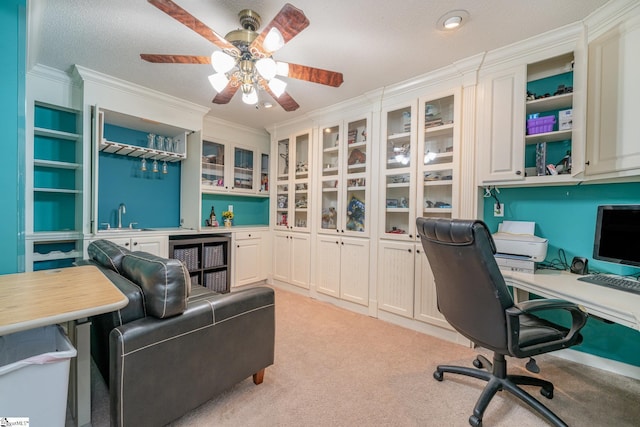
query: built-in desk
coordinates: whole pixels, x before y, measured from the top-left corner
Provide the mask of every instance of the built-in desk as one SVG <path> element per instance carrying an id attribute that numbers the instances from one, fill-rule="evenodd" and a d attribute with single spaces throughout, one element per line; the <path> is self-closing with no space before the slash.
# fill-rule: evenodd
<path id="1" fill-rule="evenodd" d="M 77 358 L 71 362 L 70 394 L 76 423 L 81 426 L 91 422 L 91 410 L 89 322 L 80 320 L 91 316 L 116 310 L 125 306 L 129 301 L 96 266 L 79 266 L 60 269 L 3 275 L 0 276 L 0 335 L 5 335 L 42 326 L 69 322 L 68 333 L 77 351 Z"/>
<path id="2" fill-rule="evenodd" d="M 576 303 L 582 305 L 590 314 L 631 328 L 640 331 L 640 295 L 610 288 L 577 280 L 580 276 L 566 271 L 550 270 L 537 270 L 535 274 L 506 271 L 502 271 L 504 277 L 507 284 L 514 287 L 517 291 L 515 297 L 516 301 L 528 298 L 521 292 L 529 292 L 547 298 L 557 298 Z"/>

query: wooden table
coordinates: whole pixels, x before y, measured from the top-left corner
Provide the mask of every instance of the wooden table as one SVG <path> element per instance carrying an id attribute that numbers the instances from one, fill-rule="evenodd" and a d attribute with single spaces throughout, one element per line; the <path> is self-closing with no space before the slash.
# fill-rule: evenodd
<path id="1" fill-rule="evenodd" d="M 76 421 L 80 427 L 91 422 L 90 371 L 90 324 L 86 319 L 87 317 L 117 310 L 127 305 L 128 300 L 96 266 L 82 266 L 32 272 L 0 275 L 0 336 L 48 325 L 69 322 L 68 333 L 77 351 L 77 356 L 70 373 L 70 396 Z"/>

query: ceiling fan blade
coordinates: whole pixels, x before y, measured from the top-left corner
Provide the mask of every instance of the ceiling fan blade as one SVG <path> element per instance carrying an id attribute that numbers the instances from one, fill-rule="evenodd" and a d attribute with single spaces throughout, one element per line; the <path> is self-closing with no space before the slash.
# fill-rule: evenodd
<path id="1" fill-rule="evenodd" d="M 287 77 L 298 79 L 330 86 L 335 87 L 339 87 L 343 82 L 343 77 L 342 73 L 296 64 L 288 63 L 288 72 Z"/>
<path id="2" fill-rule="evenodd" d="M 148 0 L 148 2 L 187 27 L 191 29 L 227 53 L 233 56 L 239 56 L 240 51 L 223 37 L 214 31 L 205 24 L 197 19 L 187 11 L 172 1 L 170 0 Z"/>
<path id="3" fill-rule="evenodd" d="M 218 93 L 214 98 L 212 102 L 216 104 L 225 104 L 229 103 L 237 91 L 240 86 L 238 77 L 232 76 L 229 82 L 223 91 Z"/>
<path id="4" fill-rule="evenodd" d="M 210 64 L 212 59 L 208 56 L 180 55 L 151 54 L 140 54 L 141 59 L 153 63 L 164 63 L 187 64 Z"/>
<path id="5" fill-rule="evenodd" d="M 249 50 L 255 56 L 270 56 L 273 51 L 278 49 L 271 50 L 264 47 L 264 42 L 272 28 L 276 28 L 282 36 L 284 45 L 308 26 L 310 22 L 301 10 L 287 3 L 273 19 L 263 30 L 259 36 L 251 43 Z"/>

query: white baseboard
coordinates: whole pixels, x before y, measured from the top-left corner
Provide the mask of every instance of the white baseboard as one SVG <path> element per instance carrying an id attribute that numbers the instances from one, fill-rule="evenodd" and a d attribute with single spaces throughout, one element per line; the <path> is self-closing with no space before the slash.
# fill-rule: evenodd
<path id="1" fill-rule="evenodd" d="M 617 374 L 636 379 L 640 379 L 640 367 L 635 366 L 609 359 L 571 349 L 566 349 L 550 353 L 548 353 L 554 356 L 560 358 L 578 363 L 595 368 L 611 372 Z"/>

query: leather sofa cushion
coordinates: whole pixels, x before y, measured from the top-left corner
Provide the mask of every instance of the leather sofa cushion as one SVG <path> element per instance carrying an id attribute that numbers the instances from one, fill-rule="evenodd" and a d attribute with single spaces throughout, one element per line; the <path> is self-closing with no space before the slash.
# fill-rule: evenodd
<path id="1" fill-rule="evenodd" d="M 183 313 L 187 306 L 187 301 L 189 296 L 190 280 L 187 269 L 179 260 L 162 258 L 145 252 L 130 252 L 123 257 L 122 262 L 123 275 L 141 287 L 144 294 L 145 305 L 147 314 L 158 318 L 166 318 Z"/>
<path id="2" fill-rule="evenodd" d="M 88 254 L 90 259 L 94 260 L 95 262 L 120 274 L 122 274 L 122 258 L 131 251 L 110 241 L 106 240 L 97 240 L 90 243 L 87 249 Z"/>

